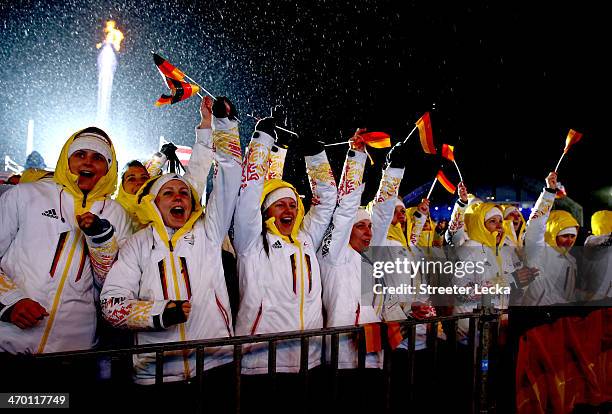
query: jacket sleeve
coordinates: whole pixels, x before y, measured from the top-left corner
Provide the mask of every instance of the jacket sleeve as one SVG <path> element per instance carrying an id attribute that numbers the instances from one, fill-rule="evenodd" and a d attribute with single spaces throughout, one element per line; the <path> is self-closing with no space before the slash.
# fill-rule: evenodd
<path id="1" fill-rule="evenodd" d="M 266 180 L 271 179 L 283 179 L 284 166 L 287 152 L 287 149 L 274 145 L 271 149 L 268 162 L 269 166 L 268 171 L 266 176 Z"/>
<path id="2" fill-rule="evenodd" d="M 333 264 L 337 263 L 342 257 L 342 252 L 350 246 L 348 246 L 353 224 L 365 185 L 362 184 L 363 174 L 367 157 L 365 153 L 351 150 L 347 155 L 343 169 L 342 175 L 338 191 L 338 204 L 333 214 L 332 221 L 325 234 L 321 247 L 321 254 L 324 260 Z"/>
<path id="3" fill-rule="evenodd" d="M 204 129 L 196 128 L 196 141 L 193 147 L 184 178 L 188 180 L 200 196 L 203 204 L 206 198 L 206 187 L 208 175 L 213 161 L 213 134 L 212 129 Z"/>
<path id="4" fill-rule="evenodd" d="M 141 266 L 138 262 L 137 242 L 133 237 L 122 247 L 117 261 L 113 266 L 102 289 L 100 297 L 103 316 L 113 327 L 136 330 L 142 330 L 163 328 L 161 316 L 168 301 L 164 300 L 149 301 L 137 299 L 142 275 Z"/>
<path id="5" fill-rule="evenodd" d="M 449 222 L 448 229 L 445 233 L 445 237 L 448 244 L 454 246 L 461 246 L 467 238 L 467 235 L 465 229 L 465 213 L 467 206 L 467 204 L 458 199 L 455 204 L 451 214 L 451 218 Z"/>
<path id="6" fill-rule="evenodd" d="M 25 294 L 19 288 L 12 280 L 8 275 L 6 275 L 0 268 L 0 319 L 1 321 L 6 311 L 10 308 L 16 303 L 20 300 L 26 298 Z"/>
<path id="7" fill-rule="evenodd" d="M 412 246 L 417 246 L 419 239 L 424 227 L 425 223 L 427 219 L 427 216 L 417 211 L 415 211 L 413 215 L 414 217 L 414 224 L 411 229 L 411 233 L 408 236 L 407 242 Z"/>
<path id="8" fill-rule="evenodd" d="M 214 130 L 212 135 L 214 148 L 215 168 L 213 176 L 213 190 L 207 205 L 205 217 L 205 231 L 208 238 L 216 246 L 220 247 L 229 229 L 237 200 L 241 177 L 241 167 L 242 159 L 237 122 L 231 121 L 227 118 L 213 118 Z"/>
<path id="9" fill-rule="evenodd" d="M 91 263 L 95 284 L 99 287 L 103 286 L 106 277 L 117 256 L 119 248 L 127 239 L 131 233 L 129 219 L 124 210 L 117 205 L 110 217 L 105 217 L 111 224 L 110 228 L 100 235 L 92 236 L 85 235 L 85 239 L 88 247 L 88 253 Z"/>
<path id="10" fill-rule="evenodd" d="M 542 263 L 545 250 L 545 238 L 546 224 L 555 200 L 555 193 L 550 190 L 544 189 L 533 208 L 526 226 L 525 233 L 525 240 L 524 249 L 526 261 L 529 266 L 539 267 L 538 265 Z"/>
<path id="11" fill-rule="evenodd" d="M 374 200 L 371 213 L 372 221 L 372 235 L 371 246 L 383 246 L 387 236 L 388 230 L 393 218 L 400 184 L 404 174 L 404 168 L 399 168 L 387 167 L 382 176 L 379 187 Z"/>
<path id="12" fill-rule="evenodd" d="M 337 190 L 335 181 L 331 167 L 324 150 L 318 154 L 305 157 L 307 171 L 311 189 L 313 196 L 311 202 L 311 206 L 302 223 L 301 230 L 310 236 L 313 244 L 318 250 L 326 230 L 330 223 L 337 200 Z"/>
<path id="13" fill-rule="evenodd" d="M 234 218 L 234 244 L 237 254 L 242 254 L 254 246 L 261 234 L 262 226 L 262 219 L 260 209 L 260 201 L 263 190 L 265 177 L 267 173 L 269 153 L 274 141 L 272 137 L 260 131 L 255 131 L 248 147 L 243 161 L 242 172 L 242 181 Z"/>
<path id="14" fill-rule="evenodd" d="M 4 255 L 15 238 L 20 226 L 19 219 L 20 204 L 19 199 L 20 189 L 18 185 L 3 193 L 0 197 L 0 260 Z"/>

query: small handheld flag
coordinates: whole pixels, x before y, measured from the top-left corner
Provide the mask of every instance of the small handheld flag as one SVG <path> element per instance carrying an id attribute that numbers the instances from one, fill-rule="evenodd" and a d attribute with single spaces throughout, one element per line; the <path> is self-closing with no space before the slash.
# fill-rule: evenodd
<path id="1" fill-rule="evenodd" d="M 198 85 L 193 84 L 166 77 L 167 86 L 171 89 L 171 95 L 163 95 L 154 103 L 157 107 L 168 104 L 174 104 L 181 101 L 185 100 L 198 93 L 199 89 L 200 89 Z"/>
<path id="2" fill-rule="evenodd" d="M 581 139 L 583 134 L 572 129 L 570 129 L 566 138 L 566 144 L 563 152 L 554 170 L 556 173 L 566 153 L 569 151 L 570 147 L 577 143 Z"/>
<path id="3" fill-rule="evenodd" d="M 437 179 L 442 185 L 449 193 L 454 194 L 456 190 L 456 186 L 446 177 L 442 170 L 439 170 L 436 176 Z"/>
<path id="4" fill-rule="evenodd" d="M 566 144 L 564 149 L 564 153 L 567 153 L 570 147 L 578 142 L 579 142 L 582 137 L 583 134 L 572 129 L 570 129 L 566 138 Z"/>
<path id="5" fill-rule="evenodd" d="M 433 140 L 433 136 L 430 117 L 429 112 L 427 112 L 416 122 L 416 126 L 418 127 L 420 139 L 421 144 L 425 153 L 430 154 L 436 154 L 436 151 Z"/>
<path id="6" fill-rule="evenodd" d="M 454 154 L 454 146 L 449 145 L 447 144 L 443 144 L 442 149 L 442 156 L 447 159 L 451 161 L 455 161 Z"/>
<path id="7" fill-rule="evenodd" d="M 367 133 L 361 134 L 365 144 L 373 148 L 387 148 L 391 147 L 390 135 L 383 132 L 371 132 Z"/>
<path id="8" fill-rule="evenodd" d="M 461 181 L 463 181 L 463 179 L 461 173 L 454 156 L 454 146 L 452 146 L 447 144 L 443 144 L 442 149 L 442 156 L 447 159 L 453 162 L 456 168 L 459 175 Z"/>
<path id="9" fill-rule="evenodd" d="M 183 81 L 185 78 L 185 74 L 179 69 L 157 54 L 153 53 L 154 62 L 158 68 L 163 78 L 170 78 L 179 81 Z"/>

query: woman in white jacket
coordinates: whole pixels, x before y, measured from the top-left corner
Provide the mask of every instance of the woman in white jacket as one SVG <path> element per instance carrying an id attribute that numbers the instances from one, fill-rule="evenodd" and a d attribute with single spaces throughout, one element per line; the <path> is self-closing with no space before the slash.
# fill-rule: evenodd
<path id="1" fill-rule="evenodd" d="M 264 118 L 257 125 L 244 160 L 242 186 L 234 217 L 234 246 L 237 254 L 240 296 L 240 303 L 236 323 L 236 334 L 244 335 L 323 328 L 320 273 L 316 253 L 331 219 L 336 202 L 336 185 L 331 169 L 321 145 L 300 136 L 313 196 L 310 211 L 305 215 L 301 199 L 292 185 L 279 179 L 265 179 L 269 165 L 270 149 L 274 143 L 275 129 L 273 118 Z M 278 344 L 276 362 L 276 372 L 293 373 L 298 372 L 300 367 L 300 341 L 290 340 Z M 266 343 L 246 348 L 242 366 L 244 374 L 263 374 L 268 372 L 268 352 Z M 320 364 L 320 339 L 311 338 L 307 368 L 312 368 Z"/>
<path id="2" fill-rule="evenodd" d="M 229 227 L 239 188 L 241 157 L 237 124 L 230 111 L 217 108 L 223 103 L 224 98 L 218 98 L 214 108 L 215 128 L 213 134 L 217 167 L 214 182 L 214 186 L 204 218 L 197 193 L 184 178 L 175 174 L 168 174 L 150 179 L 138 192 L 140 220 L 150 223 L 148 227 L 135 234 L 121 249 L 118 260 L 113 266 L 101 295 L 104 316 L 113 326 L 137 331 L 136 343 L 145 344 L 232 336 L 232 320 L 221 261 L 221 245 Z M 195 353 L 191 351 L 166 353 L 164 360 L 164 382 L 188 380 L 195 375 Z M 155 381 L 155 360 L 149 354 L 134 355 L 135 383 L 146 385 Z M 207 348 L 204 363 L 205 371 L 231 361 L 231 354 L 226 348 Z"/>

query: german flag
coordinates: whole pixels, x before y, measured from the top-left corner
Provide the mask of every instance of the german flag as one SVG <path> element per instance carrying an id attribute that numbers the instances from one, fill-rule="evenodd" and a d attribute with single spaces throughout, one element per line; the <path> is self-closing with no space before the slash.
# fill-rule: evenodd
<path id="1" fill-rule="evenodd" d="M 387 334 L 390 348 L 393 350 L 397 348 L 397 347 L 402 341 L 404 339 L 401 332 L 401 328 L 399 322 L 387 322 Z"/>
<path id="2" fill-rule="evenodd" d="M 185 81 L 185 74 L 179 69 L 157 54 L 153 52 L 154 61 L 160 72 L 164 78 L 170 78 L 179 81 Z"/>
<path id="3" fill-rule="evenodd" d="M 430 154 L 436 154 L 436 150 L 434 144 L 430 116 L 429 112 L 427 112 L 416 122 L 416 126 L 418 127 L 421 144 L 425 153 Z"/>
<path id="4" fill-rule="evenodd" d="M 456 190 L 456 186 L 446 177 L 442 170 L 439 170 L 436 177 L 437 179 L 442 185 L 446 190 L 452 194 L 454 194 Z"/>
<path id="5" fill-rule="evenodd" d="M 198 93 L 199 89 L 199 86 L 170 78 L 166 77 L 166 82 L 171 91 L 171 95 L 163 95 L 154 103 L 157 107 L 168 104 L 174 104 L 181 101 L 185 100 Z"/>
<path id="6" fill-rule="evenodd" d="M 391 144 L 390 136 L 383 132 L 371 132 L 362 134 L 361 135 L 366 145 L 367 145 L 373 148 L 390 148 Z"/>
<path id="7" fill-rule="evenodd" d="M 570 129 L 566 138 L 566 144 L 564 149 L 564 153 L 568 152 L 570 147 L 575 144 L 581 139 L 583 134 L 576 131 L 572 129 Z"/>
<path id="8" fill-rule="evenodd" d="M 442 149 L 442 156 L 447 159 L 451 161 L 454 161 L 454 146 L 449 145 L 447 144 L 443 144 Z"/>
<path id="9" fill-rule="evenodd" d="M 372 323 L 363 325 L 365 335 L 366 351 L 367 353 L 376 352 L 382 350 L 381 334 L 380 325 L 377 323 Z"/>

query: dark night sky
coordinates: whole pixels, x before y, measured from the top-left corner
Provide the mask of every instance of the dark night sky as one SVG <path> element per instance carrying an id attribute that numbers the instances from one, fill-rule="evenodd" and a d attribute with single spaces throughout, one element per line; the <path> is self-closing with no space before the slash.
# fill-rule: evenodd
<path id="1" fill-rule="evenodd" d="M 569 127 L 584 132 L 584 139 L 572 149 L 561 168 L 560 177 L 571 197 L 592 208 L 599 207 L 591 196 L 593 190 L 612 184 L 607 163 L 610 158 L 603 148 L 610 143 L 604 132 L 609 84 L 607 13 L 586 3 L 534 5 L 529 2 L 464 2 L 368 1 L 255 1 L 241 2 L 130 1 L 2 2 L 0 8 L 2 33 L 1 42 L 0 155 L 8 154 L 23 163 L 28 119 L 35 119 L 35 146 L 51 165 L 69 133 L 95 120 L 97 80 L 95 44 L 102 40 L 104 22 L 112 17 L 125 35 L 114 81 L 110 131 L 117 144 L 132 151 L 124 156 L 145 157 L 155 149 L 160 134 L 180 144 L 191 144 L 198 117 L 196 99 L 159 109 L 152 104 L 165 89 L 148 52 L 158 51 L 214 93 L 226 95 L 233 99 L 242 115 L 242 133 L 246 138 L 253 130 L 253 121 L 244 115 L 250 111 L 262 116 L 270 105 L 280 102 L 288 106 L 292 124 L 304 138 L 331 142 L 346 138 L 359 126 L 390 132 L 395 141 L 404 138 L 422 112 L 431 111 L 435 142 L 456 144 L 456 157 L 469 186 L 510 183 L 516 174 L 542 179 L 553 168 L 561 152 Z M 402 188 L 404 193 L 434 177 L 440 160 L 423 155 L 416 136 L 412 138 L 413 151 Z M 302 175 L 301 163 L 289 159 L 288 177 Z M 343 159 L 343 150 L 336 148 L 327 152 L 337 168 Z M 444 191 L 438 188 L 433 196 L 446 201 Z M 448 167 L 450 179 L 457 180 L 454 170 Z M 380 164 L 383 153 L 374 156 Z"/>

